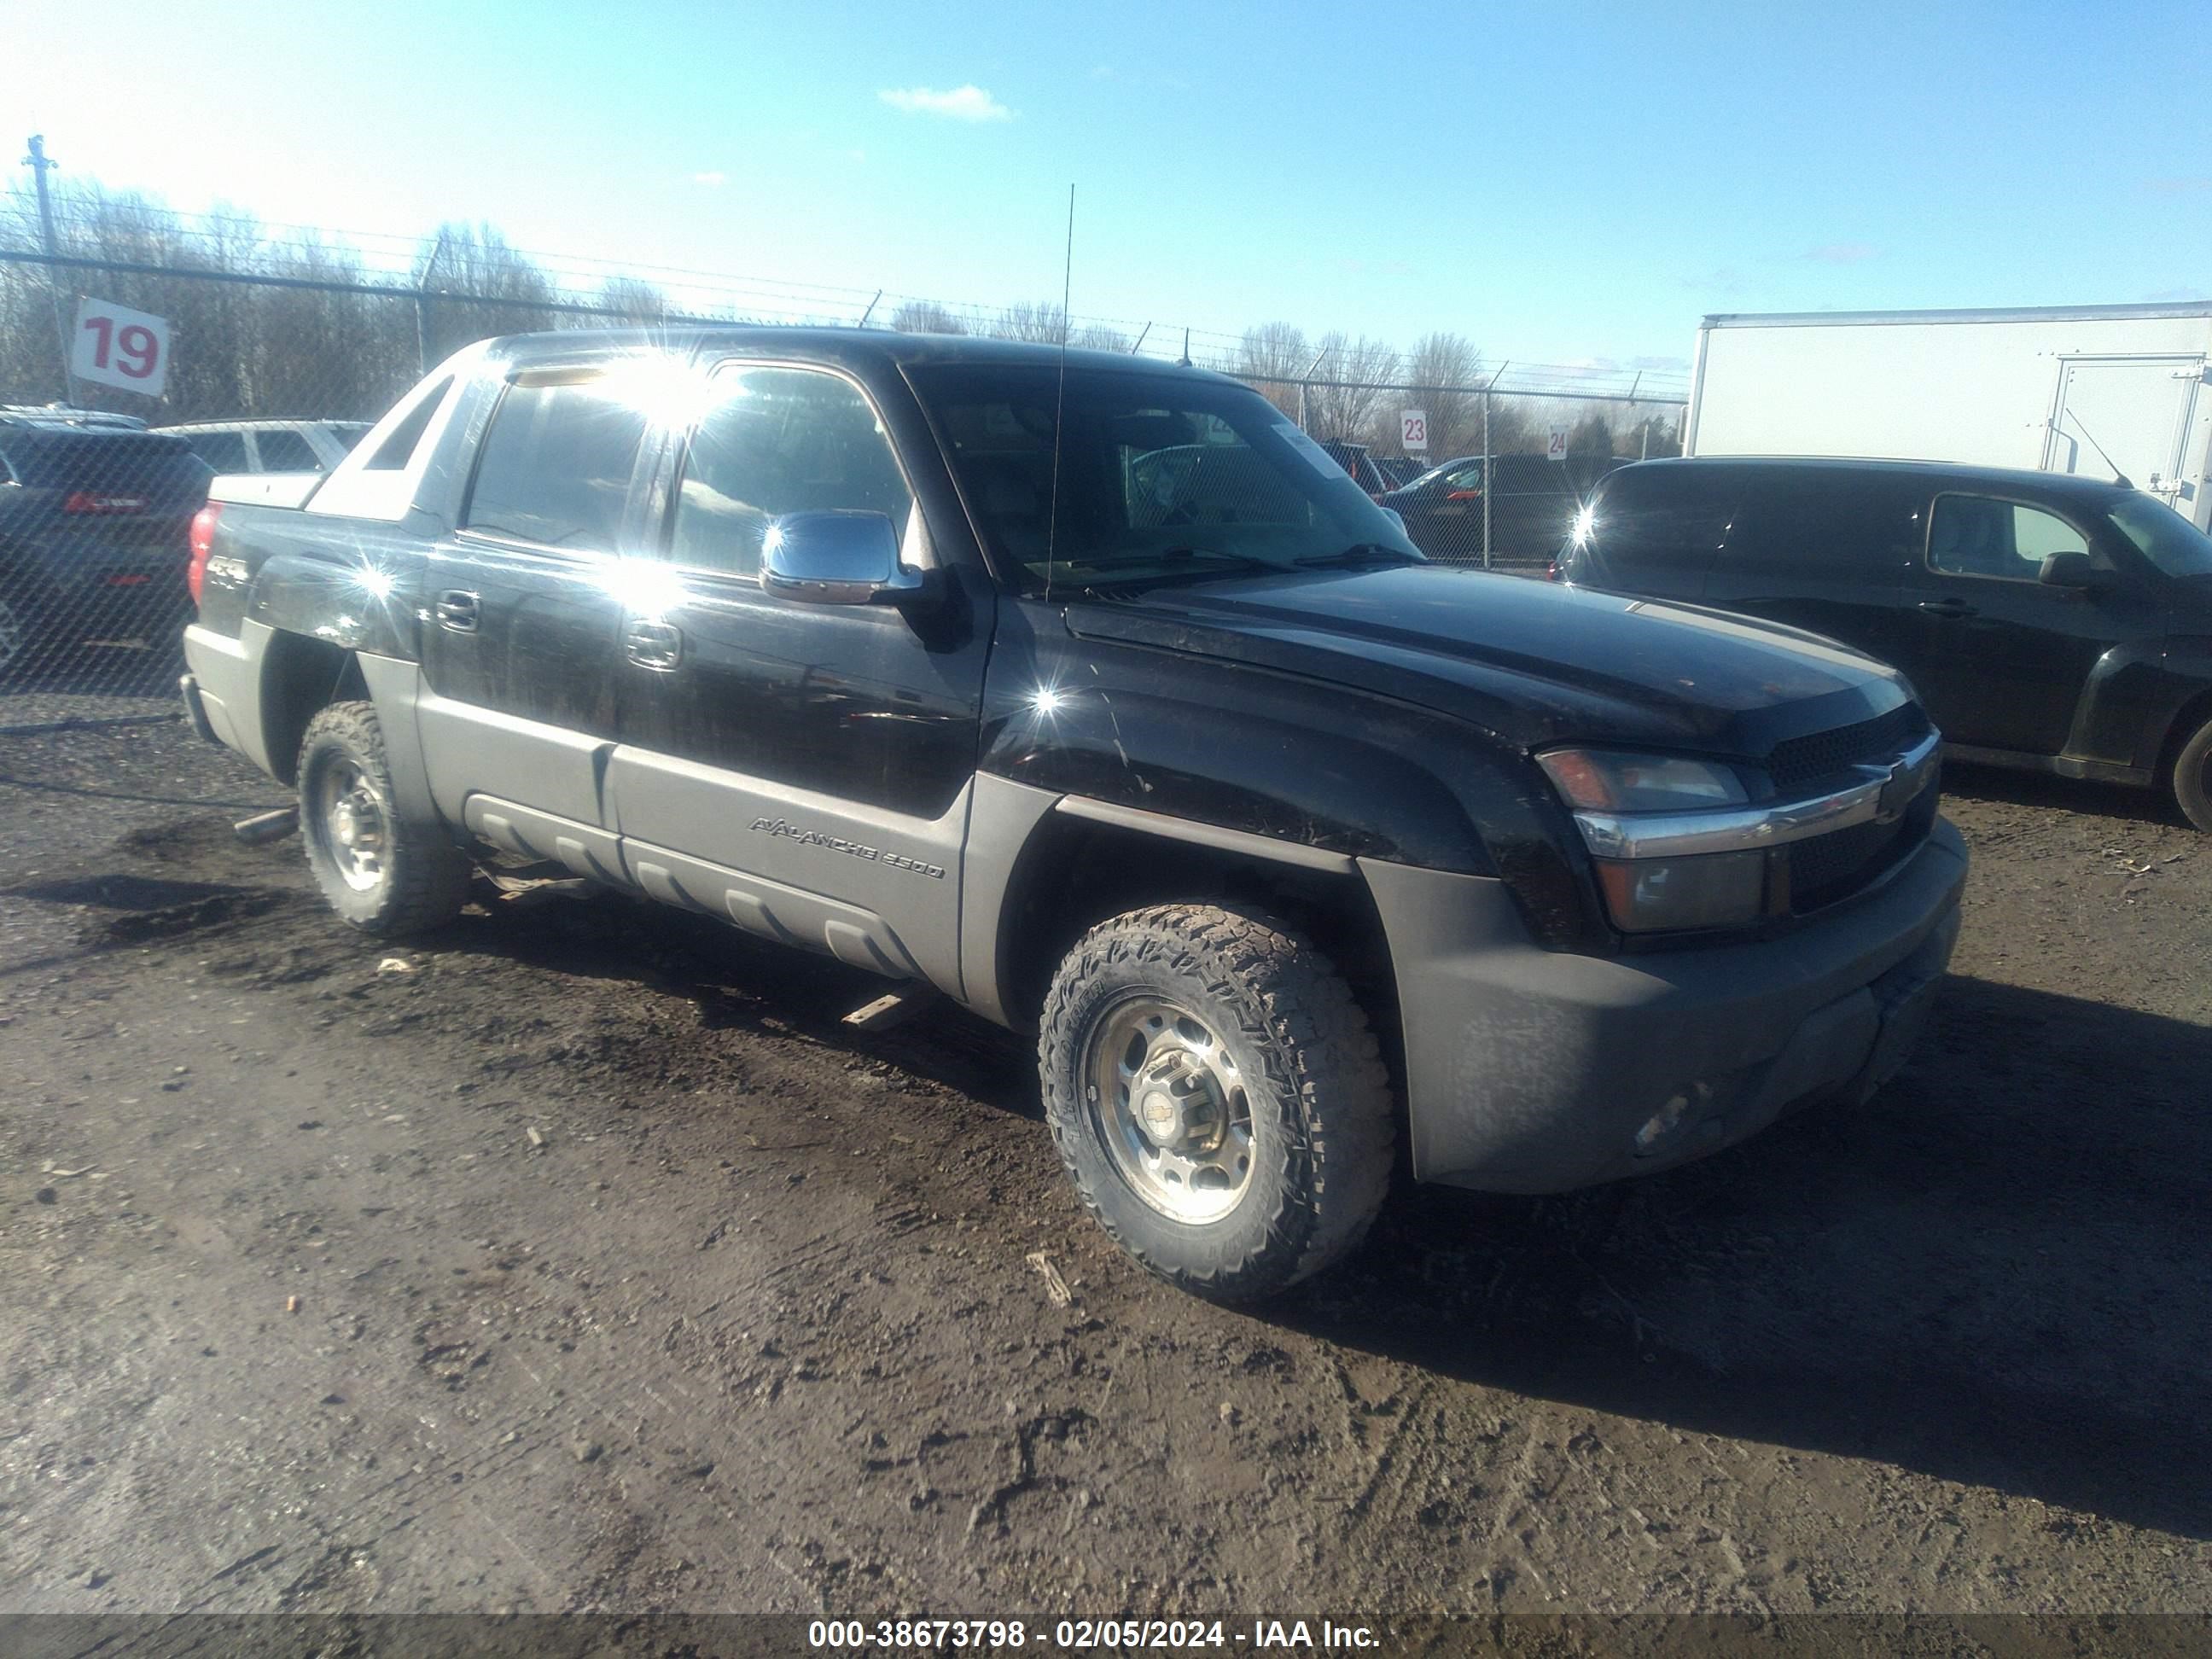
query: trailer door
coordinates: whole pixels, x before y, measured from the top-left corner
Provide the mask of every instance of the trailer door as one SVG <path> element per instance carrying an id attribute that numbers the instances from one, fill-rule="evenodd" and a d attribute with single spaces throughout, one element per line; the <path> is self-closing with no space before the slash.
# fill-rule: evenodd
<path id="1" fill-rule="evenodd" d="M 2188 437 L 2207 363 L 2204 356 L 2172 356 L 2062 358 L 2043 465 L 2045 471 L 2104 476 L 2116 467 L 2142 489 L 2154 492 L 2187 514 L 2196 504 L 2181 501 Z"/>

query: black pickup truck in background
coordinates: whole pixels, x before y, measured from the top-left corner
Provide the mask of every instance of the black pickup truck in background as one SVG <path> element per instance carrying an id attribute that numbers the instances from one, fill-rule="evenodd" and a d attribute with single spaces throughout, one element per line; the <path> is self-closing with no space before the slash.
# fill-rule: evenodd
<path id="1" fill-rule="evenodd" d="M 191 609 L 186 589 L 189 525 L 206 498 L 211 471 L 179 438 L 147 430 L 138 419 L 64 407 L 0 407 L 0 676 L 21 672 L 85 639 L 129 637 L 173 644 Z"/>
<path id="2" fill-rule="evenodd" d="M 1668 1166 L 1737 1140 L 1806 1103 L 1863 1100 L 1900 1065 L 1955 940 L 1966 854 L 1937 811 L 1937 738 L 1901 678 L 1872 659 L 1794 629 L 1431 564 L 1334 461 L 1251 390 L 1219 376 L 1109 356 L 944 337 L 735 329 L 523 337 L 471 347 L 429 375 L 325 478 L 208 507 L 196 525 L 185 701 L 198 727 L 296 788 L 310 866 L 340 914 L 377 934 L 437 927 L 465 902 L 475 866 L 583 878 L 933 989 L 988 1019 L 1036 1033 L 1047 1119 L 1084 1201 L 1127 1249 L 1175 1283 L 1224 1299 L 1264 1296 L 1337 1260 L 1362 1237 L 1402 1158 L 1417 1178 L 1513 1193 L 1559 1190 Z"/>

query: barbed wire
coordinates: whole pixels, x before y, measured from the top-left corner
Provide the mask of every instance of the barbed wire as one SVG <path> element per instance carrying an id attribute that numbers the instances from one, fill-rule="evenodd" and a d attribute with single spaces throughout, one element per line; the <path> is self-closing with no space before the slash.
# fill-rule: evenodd
<path id="1" fill-rule="evenodd" d="M 1060 307 L 940 298 L 896 290 L 629 261 L 592 254 L 519 247 L 497 240 L 488 250 L 495 258 L 525 264 L 560 290 L 560 309 L 588 308 L 595 294 L 629 282 L 653 288 L 669 314 L 710 319 L 883 326 L 903 308 L 921 307 L 973 334 L 991 335 L 1019 313 L 1071 337 L 1169 362 L 1187 355 L 1194 364 L 1251 380 L 1328 389 L 1423 390 L 1419 353 L 1401 352 L 1362 336 L 1326 350 L 1332 337 L 1292 334 L 1296 351 L 1319 354 L 1310 374 L 1288 374 L 1253 350 L 1249 335 L 1169 321 L 1060 312 Z M 57 216 L 73 240 L 102 240 L 120 228 L 227 245 L 244 231 L 256 245 L 234 254 L 264 262 L 326 257 L 394 280 L 392 292 L 411 285 L 434 237 L 309 225 L 215 210 L 189 212 L 149 203 L 64 191 L 56 199 Z M 1627 403 L 1682 403 L 1689 392 L 1686 369 L 1477 357 L 1468 381 L 1439 391 Z M 21 243 L 32 231 L 20 185 L 9 237 Z M 1348 376 L 1340 364 L 1346 356 L 1358 363 Z"/>

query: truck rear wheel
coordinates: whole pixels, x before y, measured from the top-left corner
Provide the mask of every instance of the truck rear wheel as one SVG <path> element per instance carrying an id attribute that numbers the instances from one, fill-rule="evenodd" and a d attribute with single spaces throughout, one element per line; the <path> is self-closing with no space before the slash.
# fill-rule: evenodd
<path id="1" fill-rule="evenodd" d="M 1279 1291 L 1345 1257 L 1363 1238 L 1388 1192 L 1394 1154 L 1395 1112 L 1376 1037 L 1343 979 L 1311 944 L 1263 915 L 1188 903 L 1127 913 L 1092 927 L 1060 964 L 1047 998 L 1039 1045 L 1045 1114 L 1084 1204 L 1120 1244 L 1150 1270 L 1192 1292 L 1222 1301 L 1250 1301 Z"/>
<path id="2" fill-rule="evenodd" d="M 2172 775 L 2172 793 L 2185 814 L 2197 829 L 2212 833 L 2212 722 L 2208 722 L 2187 741 L 2176 757 Z"/>
<path id="3" fill-rule="evenodd" d="M 428 931 L 453 920 L 467 900 L 471 864 L 436 826 L 409 822 L 400 817 L 380 723 L 373 703 L 350 701 L 325 707 L 310 720 L 303 735 L 297 772 L 301 831 L 309 866 L 326 899 L 345 921 L 364 932 L 381 937 Z"/>

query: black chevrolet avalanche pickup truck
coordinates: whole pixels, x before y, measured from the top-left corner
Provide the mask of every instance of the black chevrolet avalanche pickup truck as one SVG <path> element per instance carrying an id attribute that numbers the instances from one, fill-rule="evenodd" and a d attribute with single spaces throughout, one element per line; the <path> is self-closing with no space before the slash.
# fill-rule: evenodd
<path id="1" fill-rule="evenodd" d="M 1937 811 L 1937 734 L 1897 672 L 1816 635 L 1705 611 L 1432 566 L 1334 460 L 1254 392 L 1224 377 L 1113 356 L 938 337 L 733 328 L 517 337 L 470 347 L 424 379 L 327 477 L 209 507 L 195 524 L 185 703 L 198 727 L 296 789 L 310 868 L 341 915 L 376 935 L 435 927 L 465 903 L 473 869 L 598 883 L 934 989 L 988 1019 L 1037 1034 L 1046 1115 L 1083 1201 L 1131 1254 L 1179 1285 L 1223 1299 L 1267 1295 L 1339 1259 L 1367 1229 L 1402 1158 L 1415 1178 L 1504 1193 L 1554 1192 L 1669 1166 L 1742 1139 L 1796 1106 L 1862 1100 L 1900 1066 L 1955 940 L 1966 854 Z"/>

